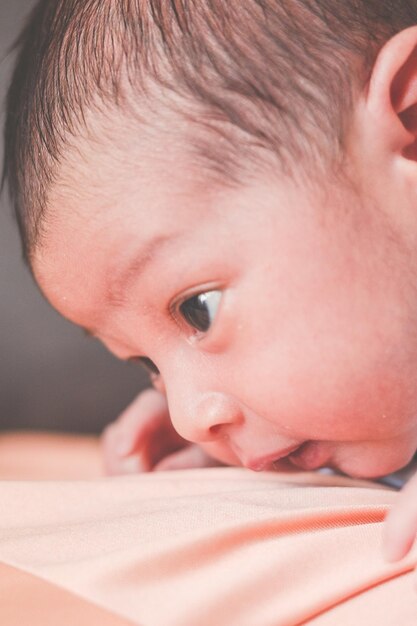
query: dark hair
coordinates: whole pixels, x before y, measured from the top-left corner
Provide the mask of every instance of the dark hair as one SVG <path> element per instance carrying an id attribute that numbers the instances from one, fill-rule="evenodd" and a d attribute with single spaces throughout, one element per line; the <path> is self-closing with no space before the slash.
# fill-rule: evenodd
<path id="1" fill-rule="evenodd" d="M 182 111 L 195 124 L 217 132 L 207 134 L 207 142 L 194 147 L 212 169 L 231 179 L 238 170 L 231 166 L 262 152 L 275 155 L 284 170 L 301 161 L 335 163 L 341 154 L 355 96 L 367 81 L 378 50 L 393 34 L 417 22 L 417 0 L 226 0 L 40 0 L 18 42 L 19 53 L 7 100 L 4 173 L 17 214 L 26 256 L 30 256 L 38 241 L 48 196 L 69 139 L 82 129 L 87 111 L 101 105 L 123 106 L 127 100 L 125 84 L 149 96 L 151 83 L 162 86 L 162 93 L 174 94 L 195 108 Z"/>

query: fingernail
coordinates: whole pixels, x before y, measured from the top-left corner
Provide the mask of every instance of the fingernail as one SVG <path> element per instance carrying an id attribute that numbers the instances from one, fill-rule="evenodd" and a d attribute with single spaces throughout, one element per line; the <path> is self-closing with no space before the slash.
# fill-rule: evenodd
<path id="1" fill-rule="evenodd" d="M 386 561 L 391 562 L 395 562 L 401 560 L 405 556 L 404 552 L 404 548 L 403 544 L 390 538 L 389 542 L 387 539 L 383 544 L 383 555 Z"/>
<path id="2" fill-rule="evenodd" d="M 385 561 L 390 562 L 394 562 L 398 560 L 397 551 L 391 546 L 384 546 L 383 550 L 383 554 Z"/>
<path id="3" fill-rule="evenodd" d="M 141 462 L 139 458 L 135 456 L 126 459 L 121 462 L 120 470 L 122 474 L 136 474 L 141 472 L 145 470 L 143 470 Z"/>
<path id="4" fill-rule="evenodd" d="M 115 445 L 116 454 L 121 457 L 124 457 L 129 455 L 131 451 L 132 446 L 131 441 L 123 437 L 120 437 L 120 438 Z"/>

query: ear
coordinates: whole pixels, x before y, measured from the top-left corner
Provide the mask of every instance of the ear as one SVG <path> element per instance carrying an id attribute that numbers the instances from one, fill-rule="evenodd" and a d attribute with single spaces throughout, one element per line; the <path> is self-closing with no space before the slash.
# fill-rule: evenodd
<path id="1" fill-rule="evenodd" d="M 387 42 L 380 52 L 373 69 L 366 96 L 366 107 L 368 115 L 368 135 L 371 126 L 376 136 L 367 138 L 375 141 L 378 149 L 409 160 L 417 161 L 417 26 L 413 26 L 399 33 Z"/>

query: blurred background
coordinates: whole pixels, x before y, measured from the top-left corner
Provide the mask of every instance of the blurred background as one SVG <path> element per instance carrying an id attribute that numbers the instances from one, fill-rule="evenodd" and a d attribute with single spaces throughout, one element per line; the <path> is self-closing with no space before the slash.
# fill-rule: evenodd
<path id="1" fill-rule="evenodd" d="M 0 430 L 28 429 L 97 433 L 109 422 L 116 418 L 119 413 L 148 382 L 146 376 L 139 367 L 119 362 L 94 340 L 88 338 L 78 329 L 59 317 L 44 300 L 38 291 L 22 259 L 17 229 L 6 194 L 2 195 L 0 203 Z M 4 122 L 4 101 L 14 58 L 10 49 L 34 3 L 34 0 L 0 0 L 0 76 L 1 126 Z"/>

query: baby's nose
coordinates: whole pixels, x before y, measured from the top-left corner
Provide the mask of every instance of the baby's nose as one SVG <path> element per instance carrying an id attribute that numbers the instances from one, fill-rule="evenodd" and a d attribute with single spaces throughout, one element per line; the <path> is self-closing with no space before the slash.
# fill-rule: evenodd
<path id="1" fill-rule="evenodd" d="M 243 421 L 243 414 L 237 402 L 229 396 L 220 392 L 208 392 L 194 398 L 188 397 L 182 402 L 171 401 L 168 394 L 168 400 L 171 418 L 174 427 L 181 436 L 190 441 L 197 443 L 209 442 L 227 434 L 231 426 L 237 425 Z"/>

